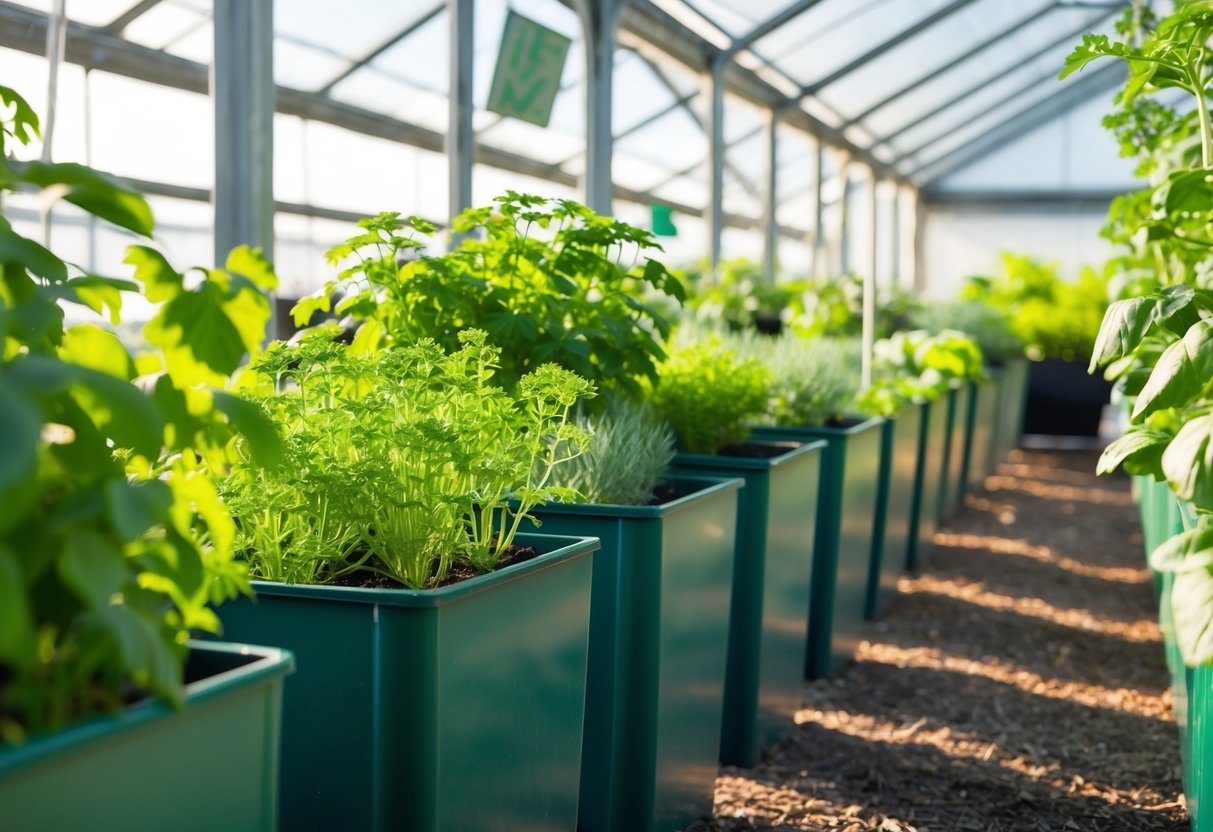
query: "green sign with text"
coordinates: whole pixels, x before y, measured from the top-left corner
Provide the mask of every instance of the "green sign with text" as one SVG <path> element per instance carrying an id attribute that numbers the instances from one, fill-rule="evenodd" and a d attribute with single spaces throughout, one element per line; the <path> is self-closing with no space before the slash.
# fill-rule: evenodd
<path id="1" fill-rule="evenodd" d="M 510 10 L 507 17 L 487 106 L 488 110 L 544 127 L 548 125 L 571 42 L 568 38 Z"/>

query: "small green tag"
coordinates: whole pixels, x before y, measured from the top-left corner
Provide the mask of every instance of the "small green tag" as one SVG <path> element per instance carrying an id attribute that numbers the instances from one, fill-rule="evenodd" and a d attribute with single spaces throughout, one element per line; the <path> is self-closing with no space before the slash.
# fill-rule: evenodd
<path id="1" fill-rule="evenodd" d="M 677 229 L 672 220 L 672 209 L 668 206 L 656 204 L 651 206 L 651 227 L 654 235 L 669 237 L 677 236 Z"/>
<path id="2" fill-rule="evenodd" d="M 548 125 L 571 43 L 570 39 L 510 10 L 507 17 L 487 105 L 488 110 L 544 127 Z"/>

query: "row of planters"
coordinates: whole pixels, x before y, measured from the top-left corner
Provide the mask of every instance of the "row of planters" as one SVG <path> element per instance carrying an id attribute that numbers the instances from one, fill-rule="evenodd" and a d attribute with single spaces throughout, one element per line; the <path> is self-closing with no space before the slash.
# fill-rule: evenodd
<path id="1" fill-rule="evenodd" d="M 1213 295 L 1207 278 L 1210 250 L 1209 221 L 1213 205 L 1213 132 L 1208 109 L 1208 68 L 1213 55 L 1207 44 L 1213 32 L 1213 13 L 1205 3 L 1177 0 L 1169 16 L 1159 19 L 1148 5 L 1132 7 L 1117 27 L 1121 41 L 1089 34 L 1067 61 L 1063 77 L 1104 56 L 1128 62 L 1130 79 L 1116 100 L 1119 108 L 1104 120 L 1149 186 L 1113 201 L 1104 235 L 1119 248 L 1112 265 L 1120 297 L 1107 308 L 1089 368 L 1114 383 L 1122 403 L 1124 430 L 1099 461 L 1100 474 L 1122 469 L 1132 475 L 1149 563 L 1154 575 L 1179 730 L 1185 793 L 1194 831 L 1213 829 L 1213 778 L 1209 775 L 1213 752 L 1213 529 Z M 1176 99 L 1174 89 L 1189 94 Z"/>
<path id="2" fill-rule="evenodd" d="M 685 287 L 650 254 L 650 235 L 574 204 L 511 193 L 454 221 L 463 242 L 440 258 L 422 253 L 431 225 L 389 213 L 363 222 L 359 234 L 328 254 L 339 276 L 294 309 L 301 335 L 262 349 L 275 275 L 256 250 L 235 249 L 223 268 L 179 272 L 150 244 L 129 249 L 134 281 L 86 274 L 0 221 L 0 415 L 8 450 L 0 463 L 0 802 L 13 829 L 81 829 L 104 823 L 131 829 L 677 829 L 710 812 L 718 760 L 746 766 L 791 723 L 804 677 L 822 676 L 850 660 L 862 621 L 888 606 L 899 574 L 922 555 L 935 525 L 1004 448 L 1023 390 L 985 373 L 979 346 L 958 332 L 900 332 L 878 343 L 875 386 L 857 396 L 855 348 L 833 339 L 737 332 L 688 321 L 675 329 L 662 309 L 682 303 Z M 2 163 L 0 189 L 50 189 L 99 218 L 150 239 L 153 219 L 140 196 L 83 166 Z M 85 308 L 119 322 L 123 298 L 137 293 L 156 310 L 136 356 L 103 326 L 66 323 L 64 309 Z M 16 93 L 3 87 L 5 143 L 30 142 L 38 120 Z"/>

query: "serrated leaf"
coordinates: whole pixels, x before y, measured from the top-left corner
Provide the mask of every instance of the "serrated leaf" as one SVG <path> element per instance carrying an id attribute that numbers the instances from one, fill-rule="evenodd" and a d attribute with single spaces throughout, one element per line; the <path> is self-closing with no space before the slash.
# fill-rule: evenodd
<path id="1" fill-rule="evenodd" d="M 112 597 L 121 590 L 129 575 L 125 557 L 121 551 L 95 531 L 83 530 L 68 535 L 62 557 L 58 561 L 58 571 L 65 584 L 91 609 L 100 609 L 110 605 Z"/>
<path id="2" fill-rule="evenodd" d="M 242 245 L 235 248 L 230 252 L 226 261 L 225 268 L 230 272 L 240 275 L 248 280 L 260 289 L 270 291 L 277 288 L 278 280 L 272 265 L 265 257 L 260 248 L 253 248 L 246 245 Z"/>
<path id="3" fill-rule="evenodd" d="M 1201 508 L 1213 510 L 1213 415 L 1204 415 L 1186 423 L 1167 447 L 1162 457 L 1162 471 L 1180 498 L 1191 502 Z"/>
<path id="4" fill-rule="evenodd" d="M 1180 341 L 1169 346 L 1162 354 L 1137 398 L 1132 416 L 1135 421 L 1160 409 L 1184 406 L 1199 396 L 1213 381 L 1213 326 L 1202 320 L 1190 329 Z"/>
<path id="5" fill-rule="evenodd" d="M 175 271 L 160 252 L 146 246 L 128 246 L 123 262 L 134 266 L 134 277 L 143 287 L 147 300 L 153 303 L 160 303 L 171 299 L 183 290 L 183 276 Z"/>
<path id="6" fill-rule="evenodd" d="M 1140 342 L 1151 322 L 1156 302 L 1149 298 L 1133 298 L 1112 302 L 1106 311 L 1097 336 L 1088 371 L 1093 372 L 1100 366 L 1118 359 L 1132 352 Z"/>

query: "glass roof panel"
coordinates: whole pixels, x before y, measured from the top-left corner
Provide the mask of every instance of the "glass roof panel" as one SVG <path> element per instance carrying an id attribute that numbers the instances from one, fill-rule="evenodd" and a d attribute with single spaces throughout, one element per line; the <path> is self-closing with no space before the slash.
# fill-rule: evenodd
<path id="1" fill-rule="evenodd" d="M 136 0 L 67 0 L 66 7 L 67 17 L 71 20 L 92 26 L 106 26 L 130 8 Z M 52 0 L 24 0 L 23 5 L 35 7 L 44 12 L 49 12 L 53 6 Z"/>
<path id="2" fill-rule="evenodd" d="M 368 53 L 394 34 L 402 30 L 436 4 L 429 0 L 410 0 L 406 2 L 349 2 L 345 0 L 275 0 L 274 23 L 277 36 L 316 45 L 352 61 Z"/>
<path id="3" fill-rule="evenodd" d="M 138 17 L 127 26 L 123 34 L 125 39 L 151 48 L 165 50 L 201 29 L 210 27 L 211 11 L 211 2 L 183 2 L 179 0 L 163 0 Z"/>

